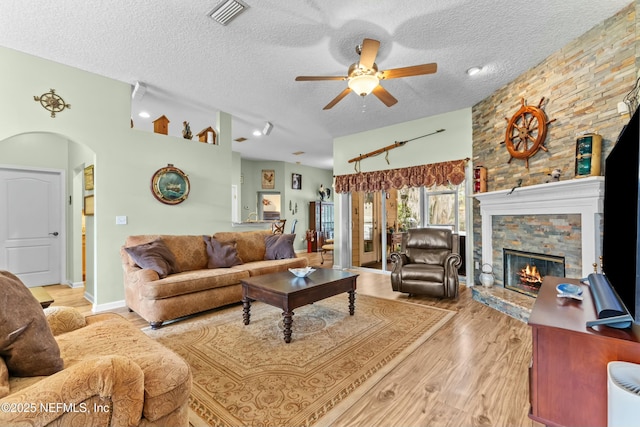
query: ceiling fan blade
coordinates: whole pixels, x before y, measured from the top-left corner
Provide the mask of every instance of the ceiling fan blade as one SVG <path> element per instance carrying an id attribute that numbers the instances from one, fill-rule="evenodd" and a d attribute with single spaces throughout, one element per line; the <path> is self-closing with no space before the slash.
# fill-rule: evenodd
<path id="1" fill-rule="evenodd" d="M 380 85 L 378 85 L 373 89 L 372 93 L 382 101 L 387 107 L 391 107 L 392 106 L 398 102 L 397 99 L 392 96 L 385 88 Z"/>
<path id="2" fill-rule="evenodd" d="M 295 81 L 314 81 L 333 80 L 340 80 L 344 81 L 348 78 L 345 76 L 299 76 L 295 78 Z"/>
<path id="3" fill-rule="evenodd" d="M 376 40 L 364 38 L 360 55 L 360 65 L 368 69 L 373 67 L 379 48 L 380 42 Z"/>
<path id="4" fill-rule="evenodd" d="M 323 108 L 323 110 L 327 110 L 332 108 L 334 106 L 347 95 L 351 92 L 351 89 L 347 87 L 336 97 L 328 104 Z"/>
<path id="5" fill-rule="evenodd" d="M 437 63 L 428 63 L 430 64 L 425 64 L 413 66 L 398 68 L 386 70 L 382 72 L 383 79 L 389 79 L 406 77 L 420 75 L 436 73 L 437 69 Z"/>

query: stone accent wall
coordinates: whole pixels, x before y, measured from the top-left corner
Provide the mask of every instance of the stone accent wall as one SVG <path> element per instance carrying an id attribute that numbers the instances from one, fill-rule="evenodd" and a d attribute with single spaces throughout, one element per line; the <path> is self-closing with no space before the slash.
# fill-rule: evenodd
<path id="1" fill-rule="evenodd" d="M 473 128 L 473 164 L 487 167 L 487 191 L 510 189 L 521 179 L 524 186 L 548 182 L 551 170 L 558 168 L 562 170 L 561 180 L 574 179 L 576 137 L 585 132 L 596 132 L 603 136 L 603 160 L 610 151 L 620 131 L 629 119 L 629 115 L 621 116 L 617 113 L 617 105 L 634 87 L 640 65 L 640 26 L 636 14 L 640 6 L 640 0 L 636 0 L 618 14 L 607 19 L 508 84 L 474 106 L 472 110 Z M 549 152 L 540 151 L 530 159 L 528 170 L 523 160 L 512 159 L 504 144 L 507 121 L 520 107 L 523 97 L 529 105 L 538 105 L 541 99 L 545 99 L 543 106 L 549 120 L 555 119 L 549 126 L 545 145 Z M 474 200 L 474 261 L 481 263 L 481 220 L 478 201 Z M 524 220 L 515 219 L 522 233 L 531 233 L 529 229 L 523 228 Z M 570 248 L 563 251 L 573 253 L 575 249 Z"/>

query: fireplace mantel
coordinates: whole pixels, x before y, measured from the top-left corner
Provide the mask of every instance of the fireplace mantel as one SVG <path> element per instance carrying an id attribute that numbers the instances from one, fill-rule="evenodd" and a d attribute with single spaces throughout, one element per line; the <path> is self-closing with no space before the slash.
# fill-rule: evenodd
<path id="1" fill-rule="evenodd" d="M 581 218 L 582 271 L 584 278 L 593 271 L 592 264 L 598 260 L 601 254 L 600 241 L 600 216 L 603 211 L 604 185 L 604 177 L 596 176 L 515 188 L 514 190 L 504 190 L 475 194 L 474 197 L 479 200 L 482 220 L 482 263 L 493 264 L 492 223 L 492 217 L 508 215 L 580 214 Z"/>

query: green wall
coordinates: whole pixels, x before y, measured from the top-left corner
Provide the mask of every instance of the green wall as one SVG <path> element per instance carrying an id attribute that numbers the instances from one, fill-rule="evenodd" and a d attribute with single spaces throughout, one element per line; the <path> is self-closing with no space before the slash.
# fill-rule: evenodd
<path id="1" fill-rule="evenodd" d="M 274 191 L 280 192 L 282 201 L 281 217 L 287 219 L 286 232 L 290 231 L 292 222 L 297 218 L 295 247 L 296 251 L 306 251 L 307 246 L 304 240 L 305 231 L 310 228 L 308 223 L 309 217 L 309 201 L 319 200 L 318 189 L 322 183 L 326 188 L 331 188 L 333 178 L 331 171 L 292 163 L 248 160 L 244 159 L 242 163 L 243 182 L 242 187 L 241 219 L 246 220 L 249 214 L 257 210 L 257 192 L 273 190 L 261 190 L 261 173 L 263 169 L 274 170 L 276 179 Z M 292 189 L 292 173 L 300 174 L 302 178 L 302 187 L 299 191 Z M 294 211 L 297 203 L 297 212 L 292 212 L 289 208 L 290 204 Z M 329 200 L 334 200 L 332 194 Z"/>
<path id="2" fill-rule="evenodd" d="M 246 217 L 243 197 L 254 196 L 259 184 L 259 175 L 251 172 L 256 169 L 277 169 L 277 188 L 282 190 L 286 217 L 299 218 L 298 230 L 306 230 L 306 203 L 315 197 L 311 186 L 331 185 L 331 172 L 282 162 L 251 162 L 242 180 L 241 171 L 246 166 L 239 154 L 232 152 L 231 130 L 231 116 L 222 112 L 212 113 L 212 119 L 219 131 L 219 144 L 215 146 L 130 128 L 131 85 L 5 48 L 0 47 L 0 91 L 6 101 L 0 105 L 0 165 L 8 165 L 65 170 L 65 199 L 73 198 L 66 210 L 66 237 L 67 248 L 66 283 L 81 286 L 81 215 L 83 195 L 95 194 L 95 215 L 86 217 L 87 259 L 86 295 L 94 304 L 94 310 L 104 310 L 123 305 L 124 296 L 120 248 L 129 234 L 211 234 L 218 231 L 251 229 L 232 225 L 232 205 L 236 202 L 241 220 Z M 151 195 L 150 186 L 152 174 L 169 163 L 188 174 L 191 190 L 188 199 L 183 203 L 173 206 L 160 203 Z M 47 92 L 52 88 L 72 106 L 53 117 L 32 98 Z M 81 187 L 84 166 L 95 165 L 95 190 L 87 192 Z M 291 172 L 303 174 L 303 190 L 291 190 Z M 289 200 L 298 203 L 298 214 L 288 212 Z M 124 216 L 128 219 L 127 225 L 115 225 L 115 216 Z M 232 200 L 231 193 L 232 184 L 238 188 L 238 200 Z M 298 249 L 306 247 L 300 238 L 295 240 Z"/>
<path id="3" fill-rule="evenodd" d="M 404 141 L 434 132 L 441 129 L 446 131 L 408 142 L 402 146 L 388 151 L 388 157 L 385 153 L 361 160 L 357 170 L 364 172 L 393 169 L 467 158 L 472 158 L 472 124 L 471 107 L 460 110 L 372 130 L 335 139 L 333 147 L 334 165 L 334 176 L 355 174 L 356 163 L 349 163 L 349 160 L 393 144 L 398 141 Z M 350 267 L 350 217 L 348 196 L 335 195 L 336 232 L 335 236 L 337 244 L 334 254 L 334 267 Z M 470 215 L 467 221 L 471 222 Z"/>
<path id="4" fill-rule="evenodd" d="M 67 177 L 66 198 L 74 193 L 72 187 L 79 162 L 87 161 L 95 165 L 95 216 L 87 218 L 87 296 L 93 300 L 95 308 L 99 310 L 121 305 L 124 295 L 119 250 L 127 235 L 148 233 L 199 234 L 231 229 L 231 183 L 239 181 L 240 171 L 233 168 L 230 134 L 224 127 L 231 120 L 224 115 L 213 115 L 212 120 L 222 121 L 220 145 L 214 146 L 197 142 L 187 143 L 182 139 L 130 129 L 130 85 L 5 48 L 0 48 L 0 92 L 6 97 L 0 108 L 0 164 L 22 165 L 64 169 Z M 151 194 L 150 181 L 154 172 L 170 163 L 181 169 L 189 176 L 191 191 L 188 199 L 180 205 L 172 206 L 159 203 Z M 48 92 L 52 87 L 72 107 L 53 118 L 32 97 Z M 67 211 L 69 248 L 73 248 L 80 237 L 80 224 L 75 223 L 75 212 Z M 67 266 L 68 283 L 75 283 L 77 266 Z M 128 225 L 115 225 L 116 215 L 127 215 Z M 74 263 L 75 257 L 67 255 L 69 262 Z M 70 209 L 82 209 L 77 204 Z"/>

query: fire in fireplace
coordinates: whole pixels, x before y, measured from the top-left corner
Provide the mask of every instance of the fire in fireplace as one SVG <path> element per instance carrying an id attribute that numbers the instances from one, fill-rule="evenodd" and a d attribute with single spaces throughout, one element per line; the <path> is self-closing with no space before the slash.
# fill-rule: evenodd
<path id="1" fill-rule="evenodd" d="M 526 252 L 503 248 L 504 282 L 505 289 L 506 288 L 532 296 L 537 296 L 540 287 L 543 279 L 548 275 L 561 277 L 565 277 L 565 258 L 560 256 L 541 254 L 530 252 Z"/>

